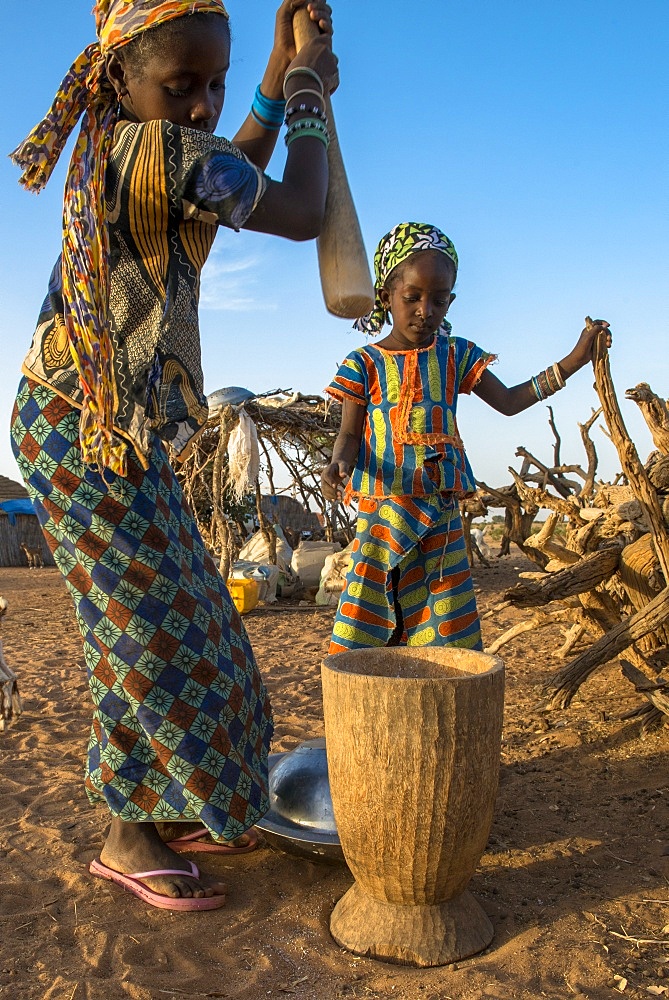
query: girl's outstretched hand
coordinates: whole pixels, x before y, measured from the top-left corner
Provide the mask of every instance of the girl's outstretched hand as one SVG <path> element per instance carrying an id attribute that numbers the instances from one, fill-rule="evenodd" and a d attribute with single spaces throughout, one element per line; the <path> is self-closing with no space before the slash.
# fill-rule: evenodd
<path id="1" fill-rule="evenodd" d="M 593 354 L 596 341 L 600 333 L 606 333 L 606 347 L 611 348 L 612 338 L 608 322 L 604 320 L 592 320 L 586 316 L 586 325 L 580 335 L 578 342 L 570 353 L 559 364 L 565 375 L 569 376 L 593 360 Z"/>
<path id="2" fill-rule="evenodd" d="M 321 475 L 321 484 L 323 496 L 328 500 L 339 500 L 343 492 L 343 487 L 351 472 L 351 466 L 348 462 L 339 461 L 333 462 L 324 469 Z"/>

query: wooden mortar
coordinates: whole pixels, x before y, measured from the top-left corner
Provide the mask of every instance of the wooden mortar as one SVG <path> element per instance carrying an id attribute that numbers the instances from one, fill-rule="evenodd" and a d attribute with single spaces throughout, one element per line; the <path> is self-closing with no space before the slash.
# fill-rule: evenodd
<path id="1" fill-rule="evenodd" d="M 504 665 L 499 657 L 450 647 L 399 648 L 350 650 L 327 657 L 321 665 L 329 778 L 337 828 L 345 858 L 356 882 L 336 905 L 331 918 L 331 932 L 337 943 L 355 953 L 389 961 L 423 967 L 447 964 L 484 949 L 493 938 L 493 928 L 485 913 L 466 888 L 486 846 L 492 821 L 498 778 L 504 691 Z"/>

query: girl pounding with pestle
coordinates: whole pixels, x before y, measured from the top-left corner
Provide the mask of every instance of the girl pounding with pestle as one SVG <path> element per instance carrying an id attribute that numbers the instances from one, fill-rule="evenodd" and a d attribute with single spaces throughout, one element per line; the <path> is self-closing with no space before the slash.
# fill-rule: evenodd
<path id="1" fill-rule="evenodd" d="M 12 420 L 13 448 L 46 538 L 71 593 L 82 635 L 94 710 L 85 781 L 89 800 L 106 804 L 112 815 L 110 832 L 92 870 L 155 906 L 179 911 L 222 907 L 225 890 L 176 853 L 185 843 L 163 844 L 155 822 L 198 822 L 209 849 L 229 849 L 268 809 L 267 755 L 272 731 L 270 704 L 242 622 L 199 533 L 171 465 L 207 420 L 198 328 L 199 279 L 218 226 L 253 229 L 297 240 L 316 237 L 321 227 L 328 181 L 324 93 L 336 87 L 337 63 L 331 49 L 330 7 L 322 1 L 284 0 L 277 13 L 274 47 L 249 115 L 232 142 L 214 135 L 223 106 L 230 57 L 230 26 L 222 0 L 99 0 L 95 10 L 98 39 L 73 63 L 47 116 L 13 154 L 29 191 L 43 188 L 75 123 L 84 116 L 66 182 L 62 249 L 24 366 Z M 322 32 L 296 55 L 291 17 L 305 6 Z M 285 115 L 288 152 L 281 182 L 263 174 Z"/>

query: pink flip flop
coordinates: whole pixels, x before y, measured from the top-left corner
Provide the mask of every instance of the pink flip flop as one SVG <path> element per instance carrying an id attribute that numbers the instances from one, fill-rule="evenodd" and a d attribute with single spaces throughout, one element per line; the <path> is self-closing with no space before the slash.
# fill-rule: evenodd
<path id="1" fill-rule="evenodd" d="M 248 853 L 256 849 L 258 845 L 258 834 L 252 829 L 247 830 L 243 835 L 249 839 L 249 843 L 238 848 L 231 844 L 205 843 L 201 841 L 209 835 L 209 831 L 203 827 L 170 842 L 166 845 L 176 853 L 187 852 L 202 852 L 224 854 L 243 854 Z"/>
<path id="2" fill-rule="evenodd" d="M 118 872 L 105 866 L 98 858 L 90 863 L 89 870 L 94 876 L 106 879 L 111 881 L 154 907 L 172 910 L 191 911 L 216 909 L 225 905 L 225 895 L 199 898 L 180 897 L 174 898 L 155 892 L 150 889 L 139 880 L 160 875 L 191 875 L 195 878 L 199 878 L 200 873 L 197 867 L 193 862 L 189 862 L 191 871 L 168 869 L 150 871 L 128 874 Z"/>

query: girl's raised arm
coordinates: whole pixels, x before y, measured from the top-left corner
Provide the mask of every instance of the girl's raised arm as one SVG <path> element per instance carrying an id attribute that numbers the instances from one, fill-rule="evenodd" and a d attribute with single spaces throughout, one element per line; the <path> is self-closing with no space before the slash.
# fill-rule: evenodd
<path id="1" fill-rule="evenodd" d="M 283 0 L 276 16 L 274 42 L 265 72 L 254 99 L 252 109 L 235 136 L 233 141 L 253 163 L 262 169 L 266 169 L 275 148 L 283 118 L 284 97 L 283 92 L 284 78 L 289 66 L 297 54 L 293 28 L 293 18 L 296 11 L 306 6 L 309 10 L 312 20 L 316 22 L 323 33 L 331 39 L 332 34 L 331 7 L 322 0 Z"/>
<path id="2" fill-rule="evenodd" d="M 489 370 L 485 371 L 472 391 L 494 409 L 507 416 L 514 415 L 528 408 L 540 400 L 545 399 L 563 386 L 567 379 L 591 360 L 595 341 L 600 332 L 605 332 L 607 336 L 607 347 L 611 347 L 611 336 L 608 322 L 603 320 L 588 321 L 588 325 L 584 328 L 575 347 L 565 358 L 545 371 L 523 383 L 512 387 L 507 387 L 495 376 Z"/>
<path id="3" fill-rule="evenodd" d="M 318 92 L 331 90 L 337 80 L 337 60 L 332 52 L 330 35 L 322 34 L 307 43 L 291 63 L 285 78 L 284 91 L 292 115 L 286 137 L 288 152 L 282 181 L 270 181 L 264 194 L 254 211 L 243 227 L 296 240 L 312 239 L 319 235 L 322 224 L 328 185 L 327 130 L 324 118 L 324 103 Z M 304 105 L 308 109 L 306 115 L 300 110 Z"/>

